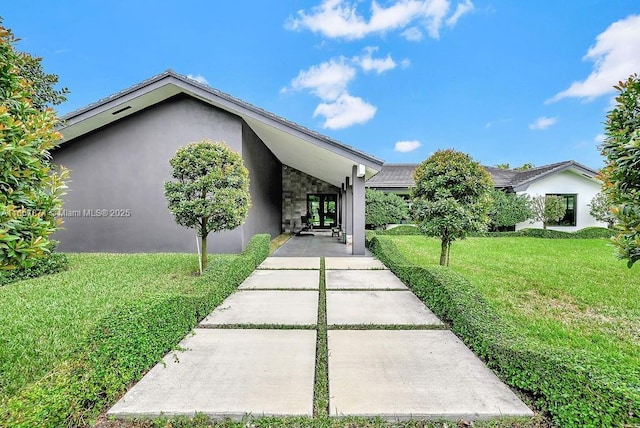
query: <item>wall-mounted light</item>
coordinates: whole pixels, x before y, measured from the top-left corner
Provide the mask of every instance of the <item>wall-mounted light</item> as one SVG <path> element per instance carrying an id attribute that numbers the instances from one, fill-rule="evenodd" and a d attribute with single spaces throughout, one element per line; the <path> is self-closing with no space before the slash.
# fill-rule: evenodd
<path id="1" fill-rule="evenodd" d="M 364 177 L 366 173 L 366 170 L 365 165 L 361 164 L 358 164 L 357 173 L 357 177 Z"/>

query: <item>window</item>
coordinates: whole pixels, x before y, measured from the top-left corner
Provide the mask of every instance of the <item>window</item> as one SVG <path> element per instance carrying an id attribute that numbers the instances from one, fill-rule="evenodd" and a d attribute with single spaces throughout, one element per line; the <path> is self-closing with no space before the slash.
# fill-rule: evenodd
<path id="1" fill-rule="evenodd" d="M 576 222 L 577 214 L 576 210 L 577 204 L 577 194 L 548 194 L 548 196 L 556 196 L 561 197 L 565 206 L 566 210 L 565 216 L 557 222 L 550 222 L 547 224 L 554 226 L 576 226 Z"/>

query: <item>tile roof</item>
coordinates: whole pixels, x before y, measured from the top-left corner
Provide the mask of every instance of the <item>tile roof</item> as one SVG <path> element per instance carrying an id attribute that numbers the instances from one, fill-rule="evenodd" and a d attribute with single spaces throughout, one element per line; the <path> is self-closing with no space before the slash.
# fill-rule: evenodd
<path id="1" fill-rule="evenodd" d="M 568 168 L 574 167 L 581 171 L 584 175 L 596 178 L 598 172 L 574 161 L 564 161 L 520 171 L 516 170 L 501 169 L 495 167 L 483 166 L 491 176 L 496 187 L 510 187 L 512 188 L 525 185 L 553 173 L 559 172 Z M 414 186 L 413 173 L 418 164 L 412 163 L 403 164 L 397 163 L 385 163 L 381 171 L 366 182 L 366 186 L 373 188 L 395 188 L 402 189 Z"/>

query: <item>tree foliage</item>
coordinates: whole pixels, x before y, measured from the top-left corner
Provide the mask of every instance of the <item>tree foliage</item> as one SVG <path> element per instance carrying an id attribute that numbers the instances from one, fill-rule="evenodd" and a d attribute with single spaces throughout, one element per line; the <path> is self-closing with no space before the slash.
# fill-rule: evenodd
<path id="1" fill-rule="evenodd" d="M 565 216 L 566 212 L 566 207 L 562 197 L 554 195 L 539 195 L 532 198 L 530 206 L 532 211 L 532 221 L 543 222 L 543 229 L 547 229 L 548 223 L 557 222 Z"/>
<path id="2" fill-rule="evenodd" d="M 624 82 L 620 82 L 615 88 L 619 91 L 614 108 L 608 113 L 605 125 L 605 133 L 606 137 L 601 147 L 602 153 L 605 158 L 605 166 L 602 171 L 603 191 L 608 198 L 612 207 L 612 211 L 618 221 L 619 235 L 613 239 L 618 251 L 619 257 L 627 260 L 629 268 L 640 259 L 640 78 L 635 73 Z"/>
<path id="3" fill-rule="evenodd" d="M 598 221 L 607 223 L 609 229 L 612 229 L 615 223 L 616 218 L 611 209 L 612 208 L 608 197 L 603 193 L 597 193 L 591 201 L 589 205 L 590 209 L 590 215 L 594 217 Z"/>
<path id="4" fill-rule="evenodd" d="M 530 163 L 525 163 L 521 166 L 512 168 L 515 171 L 522 171 L 530 169 L 534 167 L 534 164 Z M 512 169 L 509 163 L 502 163 L 495 166 L 497 167 L 495 168 L 507 170 Z"/>
<path id="5" fill-rule="evenodd" d="M 31 100 L 33 107 L 39 110 L 43 110 L 54 105 L 58 105 L 67 100 L 65 95 L 69 93 L 68 88 L 64 87 L 60 89 L 56 89 L 59 79 L 57 75 L 45 73 L 42 67 L 42 58 L 33 57 L 26 53 L 19 53 L 19 60 L 16 65 L 19 70 L 19 74 L 31 83 L 32 89 L 32 95 Z"/>
<path id="6" fill-rule="evenodd" d="M 514 193 L 508 193 L 502 190 L 497 189 L 493 189 L 491 195 L 493 202 L 489 215 L 492 229 L 497 230 L 501 228 L 510 227 L 523 222 L 531 218 L 533 214 L 531 208 L 530 198 L 526 195 L 518 195 Z"/>
<path id="7" fill-rule="evenodd" d="M 433 236 L 441 238 L 441 248 L 440 265 L 448 265 L 451 244 L 457 239 L 464 239 L 469 232 L 486 230 L 489 221 L 488 212 L 491 206 L 491 191 L 493 187 L 492 179 L 485 169 L 468 155 L 449 149 L 438 151 L 418 166 L 414 173 L 415 186 L 412 190 L 412 215 L 422 232 L 428 236 Z"/>
<path id="8" fill-rule="evenodd" d="M 176 154 L 169 162 L 173 169 L 172 176 L 176 181 L 165 181 L 165 196 L 168 201 L 169 207 L 179 225 L 195 229 L 197 234 L 201 239 L 201 269 L 205 270 L 207 263 L 207 237 L 209 233 L 235 229 L 245 221 L 250 207 L 249 174 L 240 155 L 232 150 L 225 143 L 203 140 L 188 145 L 179 149 Z"/>
<path id="9" fill-rule="evenodd" d="M 406 201 L 396 194 L 392 193 L 387 193 L 377 190 L 367 189 L 365 196 L 365 225 L 375 227 L 385 227 L 389 224 L 399 223 L 409 218 L 408 207 Z"/>
<path id="10" fill-rule="evenodd" d="M 28 268 L 38 259 L 49 255 L 54 245 L 49 238 L 60 225 L 61 219 L 57 218 L 66 187 L 64 182 L 69 172 L 63 168 L 55 168 L 50 161 L 50 151 L 57 146 L 60 136 L 56 129 L 58 118 L 53 110 L 33 102 L 49 87 L 46 81 L 36 84 L 23 74 L 26 55 L 16 52 L 14 48 L 16 40 L 11 31 L 0 25 L 0 268 L 6 270 L 18 268 Z"/>

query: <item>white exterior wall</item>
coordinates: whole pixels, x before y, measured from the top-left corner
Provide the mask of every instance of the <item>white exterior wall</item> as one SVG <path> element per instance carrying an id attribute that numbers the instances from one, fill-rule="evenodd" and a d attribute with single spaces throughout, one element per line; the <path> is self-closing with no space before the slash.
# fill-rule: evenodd
<path id="1" fill-rule="evenodd" d="M 596 221 L 589 213 L 590 209 L 588 205 L 596 194 L 600 192 L 601 188 L 600 183 L 583 176 L 580 172 L 568 169 L 534 182 L 530 184 L 526 191 L 516 192 L 519 194 L 526 194 L 532 197 L 548 194 L 577 194 L 576 207 L 576 226 L 548 226 L 548 229 L 570 232 L 576 231 L 588 227 L 607 227 L 606 223 Z M 524 222 L 516 225 L 516 230 L 527 228 L 543 228 L 542 222 Z"/>

